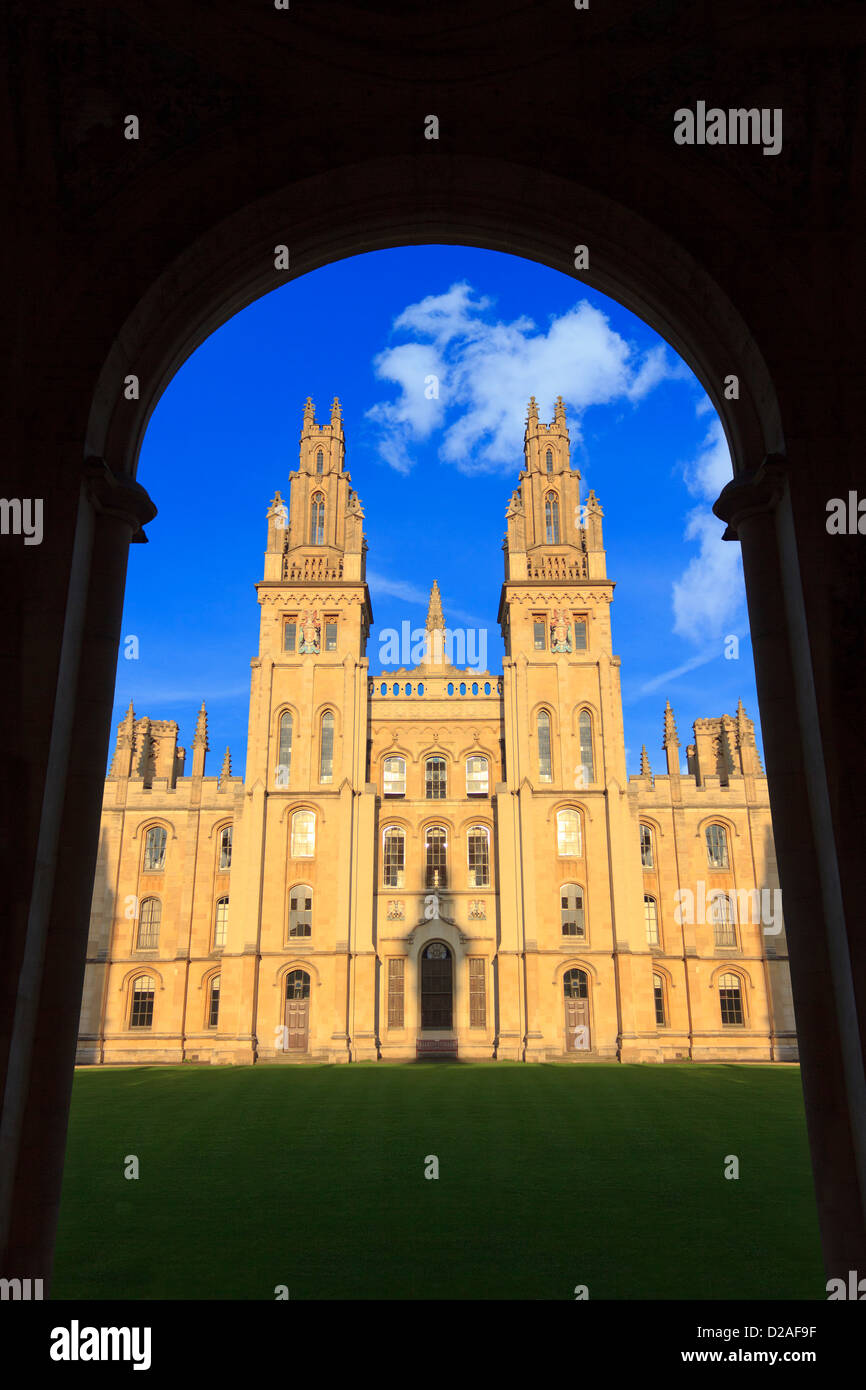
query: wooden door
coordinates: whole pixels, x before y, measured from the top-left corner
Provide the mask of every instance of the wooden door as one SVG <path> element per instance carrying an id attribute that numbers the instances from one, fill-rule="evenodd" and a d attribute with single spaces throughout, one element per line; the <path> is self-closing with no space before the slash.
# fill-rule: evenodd
<path id="1" fill-rule="evenodd" d="M 433 942 L 423 951 L 421 959 L 421 1027 L 448 1029 L 452 1028 L 453 978 L 451 953 L 444 944 Z"/>
<path id="2" fill-rule="evenodd" d="M 303 1052 L 308 1051 L 309 1028 L 309 1003 L 310 983 L 309 976 L 304 971 L 291 971 L 287 978 L 285 1011 L 286 1045 L 288 1051 Z"/>
<path id="3" fill-rule="evenodd" d="M 566 972 L 564 983 L 566 1051 L 591 1051 L 591 1036 L 587 977 L 585 971 L 574 969 Z"/>

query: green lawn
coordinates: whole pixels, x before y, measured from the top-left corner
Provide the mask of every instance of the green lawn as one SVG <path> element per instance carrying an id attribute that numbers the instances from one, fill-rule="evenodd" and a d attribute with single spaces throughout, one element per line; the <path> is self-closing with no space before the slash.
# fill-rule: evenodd
<path id="1" fill-rule="evenodd" d="M 91 1069 L 75 1073 L 53 1297 L 273 1299 L 275 1285 L 288 1285 L 291 1299 L 573 1299 L 575 1285 L 587 1284 L 590 1298 L 826 1298 L 798 1072 L 794 1067 L 434 1064 Z M 124 1179 L 124 1158 L 134 1153 L 140 1161 L 139 1180 Z M 425 1156 L 439 1157 L 439 1180 L 424 1179 Z M 724 1159 L 739 1157 L 739 1180 L 724 1179 Z"/>

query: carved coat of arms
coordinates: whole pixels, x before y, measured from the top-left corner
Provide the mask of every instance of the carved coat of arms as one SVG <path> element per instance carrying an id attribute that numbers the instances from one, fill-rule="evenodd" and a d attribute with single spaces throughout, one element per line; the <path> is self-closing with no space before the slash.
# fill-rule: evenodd
<path id="1" fill-rule="evenodd" d="M 555 610 L 552 616 L 551 627 L 551 651 L 555 653 L 571 653 L 573 644 L 572 633 L 572 622 L 570 610 Z"/>
<path id="2" fill-rule="evenodd" d="M 320 650 L 320 639 L 321 625 L 316 610 L 305 610 L 300 617 L 300 630 L 301 638 L 298 648 L 299 653 L 309 653 L 318 654 Z"/>

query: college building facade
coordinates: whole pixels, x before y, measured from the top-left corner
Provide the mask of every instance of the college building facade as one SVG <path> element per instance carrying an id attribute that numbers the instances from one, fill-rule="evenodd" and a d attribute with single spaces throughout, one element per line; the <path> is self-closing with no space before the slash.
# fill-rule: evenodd
<path id="1" fill-rule="evenodd" d="M 339 402 L 321 426 L 308 400 L 287 504 L 277 492 L 268 511 L 258 655 L 252 661 L 246 776 L 233 776 L 228 751 L 219 777 L 204 775 L 209 733 L 204 705 L 198 718 L 189 769 L 176 722 L 125 715 L 105 788 L 79 1034 L 78 1063 L 369 1061 L 452 1054 L 467 1060 L 794 1061 L 797 1047 L 767 785 L 746 711 L 697 721 L 683 763 L 671 705 L 664 712 L 665 774 L 654 776 L 644 749 L 639 775 L 627 776 L 618 657 L 613 654 L 601 506 L 592 491 L 582 504 L 561 399 L 547 425 L 531 400 L 527 419 L 524 465 L 508 507 L 500 622 L 506 650 L 502 675 L 453 665 L 458 634 L 448 631 L 435 583 L 425 628 L 409 665 L 373 677 L 366 651 L 373 614 L 365 576 L 364 514 L 346 466 Z"/>

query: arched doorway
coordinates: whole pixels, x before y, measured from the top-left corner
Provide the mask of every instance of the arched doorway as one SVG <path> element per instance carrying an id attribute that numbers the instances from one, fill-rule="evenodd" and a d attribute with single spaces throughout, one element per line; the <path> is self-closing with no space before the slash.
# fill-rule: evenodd
<path id="1" fill-rule="evenodd" d="M 421 955 L 421 1029 L 451 1029 L 453 1025 L 453 960 L 451 950 L 442 942 L 433 941 L 424 948 Z"/>
<path id="2" fill-rule="evenodd" d="M 573 968 L 566 971 L 564 977 L 564 990 L 566 1045 L 566 1051 L 591 1051 L 591 1034 L 588 980 L 586 972 L 578 968 Z"/>
<path id="3" fill-rule="evenodd" d="M 287 1051 L 306 1053 L 309 1047 L 310 976 L 303 970 L 297 969 L 288 973 L 286 980 L 284 1026 L 285 1046 Z"/>

